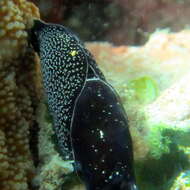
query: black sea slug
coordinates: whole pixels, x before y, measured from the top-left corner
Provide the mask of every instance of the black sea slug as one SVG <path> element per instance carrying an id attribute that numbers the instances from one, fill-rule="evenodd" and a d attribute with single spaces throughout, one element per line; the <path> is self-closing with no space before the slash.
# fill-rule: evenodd
<path id="1" fill-rule="evenodd" d="M 49 107 L 54 121 L 54 129 L 62 155 L 64 159 L 75 159 L 75 169 L 86 185 L 87 190 L 137 190 L 134 174 L 132 144 L 131 138 L 128 127 L 127 117 L 124 109 L 116 92 L 113 88 L 106 80 L 90 53 L 84 46 L 76 35 L 64 26 L 53 24 L 49 24 L 36 20 L 30 34 L 31 36 L 30 40 L 35 50 L 40 56 L 43 79 L 45 91 L 47 95 Z"/>

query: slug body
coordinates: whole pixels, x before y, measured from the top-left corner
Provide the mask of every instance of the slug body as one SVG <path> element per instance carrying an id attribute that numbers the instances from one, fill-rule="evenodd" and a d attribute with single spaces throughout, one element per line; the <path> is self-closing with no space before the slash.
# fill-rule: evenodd
<path id="1" fill-rule="evenodd" d="M 40 57 L 44 84 L 48 99 L 48 103 L 54 120 L 54 128 L 62 154 L 65 159 L 69 159 L 74 158 L 75 162 L 75 169 L 85 183 L 88 190 L 137 190 L 134 177 L 132 143 L 128 127 L 127 117 L 124 109 L 116 92 L 111 85 L 110 86 L 97 66 L 90 53 L 73 33 L 66 28 L 60 25 L 50 24 L 46 24 L 40 21 L 36 21 L 31 32 L 31 42 L 34 48 L 38 53 Z"/>

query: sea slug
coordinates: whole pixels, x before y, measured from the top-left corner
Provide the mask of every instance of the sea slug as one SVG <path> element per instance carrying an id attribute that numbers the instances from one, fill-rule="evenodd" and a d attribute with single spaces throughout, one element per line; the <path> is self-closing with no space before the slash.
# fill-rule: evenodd
<path id="1" fill-rule="evenodd" d="M 53 24 L 49 24 L 36 20 L 34 26 L 31 31 L 31 37 L 30 41 L 40 57 L 44 86 L 48 99 L 49 108 L 54 120 L 54 128 L 62 154 L 64 159 L 75 159 L 75 169 L 81 178 L 85 182 L 87 190 L 137 190 L 134 174 L 133 165 L 133 161 L 132 142 L 128 127 L 127 117 L 124 109 L 116 92 L 113 88 L 106 80 L 89 51 L 85 48 L 83 44 L 75 34 L 64 26 Z"/>

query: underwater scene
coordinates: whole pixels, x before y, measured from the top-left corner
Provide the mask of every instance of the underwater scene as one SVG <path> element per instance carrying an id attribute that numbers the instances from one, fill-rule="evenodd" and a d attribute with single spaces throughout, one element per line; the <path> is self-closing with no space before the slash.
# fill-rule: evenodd
<path id="1" fill-rule="evenodd" d="M 190 21 L 190 0 L 60 0 L 0 0 L 0 190 L 190 190 Z"/>

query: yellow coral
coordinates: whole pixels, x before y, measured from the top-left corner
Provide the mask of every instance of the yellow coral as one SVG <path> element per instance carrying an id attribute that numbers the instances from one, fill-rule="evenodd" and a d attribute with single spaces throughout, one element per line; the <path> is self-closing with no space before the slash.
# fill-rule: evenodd
<path id="1" fill-rule="evenodd" d="M 30 189 L 28 185 L 34 174 L 34 170 L 32 158 L 29 145 L 29 128 L 32 127 L 34 114 L 34 109 L 36 101 L 34 87 L 35 68 L 34 67 L 34 52 L 27 47 L 27 34 L 26 30 L 32 26 L 32 21 L 35 17 L 39 17 L 38 9 L 31 3 L 27 2 L 24 0 L 1 0 L 0 3 L 0 78 L 0 189 L 5 190 L 25 190 Z"/>
<path id="2" fill-rule="evenodd" d="M 24 30 L 30 28 L 32 25 L 32 21 L 34 17 L 39 17 L 39 14 L 38 9 L 31 3 L 25 1 L 27 0 L 1 0 L 0 3 L 0 29 L 1 27 L 0 34 L 0 55 L 3 59 L 10 58 L 17 57 L 27 48 L 25 48 L 27 44 L 27 32 Z"/>

